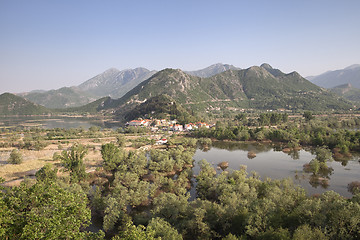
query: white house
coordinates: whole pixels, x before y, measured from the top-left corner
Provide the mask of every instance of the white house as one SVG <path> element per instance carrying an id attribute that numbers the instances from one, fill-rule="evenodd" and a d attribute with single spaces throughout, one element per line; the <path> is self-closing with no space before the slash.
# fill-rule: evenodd
<path id="1" fill-rule="evenodd" d="M 164 139 L 161 139 L 157 141 L 156 142 L 157 146 L 158 145 L 166 144 L 167 143 L 167 139 L 163 138 Z"/>
<path id="2" fill-rule="evenodd" d="M 129 122 L 126 124 L 129 126 L 142 126 L 146 123 L 145 122 L 144 120 L 133 120 Z"/>
<path id="3" fill-rule="evenodd" d="M 171 128 L 172 131 L 183 131 L 183 126 L 179 124 L 174 124 Z"/>

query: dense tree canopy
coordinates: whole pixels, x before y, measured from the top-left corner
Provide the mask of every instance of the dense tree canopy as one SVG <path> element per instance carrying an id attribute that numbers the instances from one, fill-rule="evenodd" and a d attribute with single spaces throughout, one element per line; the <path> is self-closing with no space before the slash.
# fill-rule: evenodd
<path id="1" fill-rule="evenodd" d="M 90 221 L 90 209 L 87 208 L 87 198 L 85 194 L 77 189 L 65 189 L 56 184 L 50 184 L 46 182 L 38 182 L 30 187 L 24 183 L 20 187 L 15 187 L 7 192 L 1 199 L 2 211 L 0 219 L 5 219 L 5 221 L 0 221 L 1 225 L 0 236 L 4 239 L 67 239 L 72 238 L 79 239 L 85 235 L 79 230 L 89 225 Z"/>
<path id="2" fill-rule="evenodd" d="M 86 154 L 87 154 L 87 150 L 85 146 L 80 144 L 74 144 L 69 151 L 64 150 L 61 154 L 60 157 L 61 162 L 65 169 L 70 172 L 70 177 L 72 182 L 78 182 L 82 180 L 86 177 L 85 166 L 83 161 Z"/>
<path id="3" fill-rule="evenodd" d="M 0 188 L 0 239 L 105 239 L 142 239 L 295 239 L 360 239 L 360 204 L 359 183 L 355 181 L 348 186 L 353 194 L 353 198 L 345 198 L 334 192 L 330 191 L 311 197 L 301 188 L 288 179 L 274 180 L 261 178 L 255 173 L 248 174 L 244 165 L 238 170 L 228 170 L 217 173 L 213 166 L 205 160 L 199 162 L 200 171 L 195 177 L 192 169 L 194 162 L 193 158 L 196 146 L 205 150 L 216 144 L 215 139 L 271 141 L 278 142 L 287 147 L 294 148 L 300 145 L 311 146 L 315 157 L 309 163 L 304 165 L 304 170 L 309 171 L 312 177 L 320 177 L 325 179 L 332 170 L 326 163 L 332 159 L 347 156 L 352 150 L 360 150 L 360 133 L 348 128 L 359 124 L 359 119 L 320 122 L 318 118 L 307 120 L 302 119 L 296 123 L 290 122 L 285 114 L 266 113 L 250 120 L 245 114 L 239 114 L 234 123 L 218 122 L 212 129 L 203 128 L 194 132 L 193 137 L 177 139 L 170 137 L 170 144 L 154 148 L 148 151 L 126 151 L 123 147 L 126 139 L 117 132 L 112 137 L 118 140 L 116 144 L 110 143 L 103 144 L 100 151 L 103 161 L 89 177 L 85 178 L 84 158 L 87 152 L 86 146 L 75 144 L 59 156 L 63 170 L 69 172 L 70 178 L 59 169 L 57 163 L 46 165 L 36 173 L 36 180 L 30 181 L 26 180 L 18 187 Z M 91 233 L 86 231 L 92 218 L 101 224 L 97 227 L 105 232 Z M 142 136 L 131 141 L 135 143 L 148 142 L 150 138 Z M 60 136 L 61 131 L 49 131 L 49 140 Z M 93 127 L 87 134 L 98 136 L 104 133 Z M 40 135 L 45 136 L 45 132 L 39 131 Z M 81 133 L 80 128 L 73 133 Z"/>

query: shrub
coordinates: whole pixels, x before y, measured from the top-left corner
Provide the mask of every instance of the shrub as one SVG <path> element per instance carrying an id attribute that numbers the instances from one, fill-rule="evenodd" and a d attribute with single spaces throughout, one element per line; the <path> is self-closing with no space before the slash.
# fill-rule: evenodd
<path id="1" fill-rule="evenodd" d="M 126 142 L 126 137 L 125 139 L 124 135 L 117 135 L 116 137 L 117 139 L 117 143 L 119 147 L 124 147 Z"/>
<path id="2" fill-rule="evenodd" d="M 52 159 L 54 161 L 59 161 L 61 158 L 59 153 L 58 152 L 54 152 Z"/>
<path id="3" fill-rule="evenodd" d="M 358 181 L 354 181 L 348 184 L 348 191 L 353 194 L 355 195 L 356 194 L 360 192 L 360 182 Z"/>
<path id="4" fill-rule="evenodd" d="M 23 162 L 23 158 L 20 152 L 16 149 L 12 150 L 12 151 L 8 160 L 9 163 L 14 164 L 21 164 Z"/>

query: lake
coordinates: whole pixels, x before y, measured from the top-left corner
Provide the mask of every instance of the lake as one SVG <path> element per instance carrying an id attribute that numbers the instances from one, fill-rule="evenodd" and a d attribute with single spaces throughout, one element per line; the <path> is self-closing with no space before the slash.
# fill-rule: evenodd
<path id="1" fill-rule="evenodd" d="M 38 127 L 47 129 L 58 128 L 70 129 L 71 128 L 78 128 L 83 127 L 81 128 L 87 129 L 93 126 L 104 128 L 111 128 L 116 127 L 116 124 L 111 124 L 106 121 L 102 119 L 89 118 L 83 117 L 66 117 L 52 116 L 46 117 L 46 116 L 18 117 L 6 117 L 2 116 L 0 119 L 0 128 L 3 127 Z"/>
<path id="2" fill-rule="evenodd" d="M 214 142 L 212 147 L 206 151 L 199 149 L 198 148 L 194 156 L 195 164 L 193 170 L 196 175 L 200 169 L 197 163 L 204 158 L 216 168 L 219 174 L 222 170 L 216 166 L 221 162 L 226 161 L 230 164 L 226 171 L 239 170 L 241 165 L 246 165 L 248 174 L 253 171 L 257 172 L 261 179 L 270 178 L 274 179 L 291 178 L 297 184 L 303 187 L 310 195 L 325 192 L 323 191 L 332 190 L 346 197 L 350 197 L 353 195 L 347 191 L 347 185 L 353 181 L 360 181 L 360 164 L 357 156 L 345 163 L 334 161 L 328 162 L 328 166 L 334 169 L 332 173 L 328 175 L 329 179 L 326 184 L 310 182 L 312 173 L 306 173 L 303 169 L 303 165 L 308 163 L 316 156 L 309 150 L 302 150 L 295 152 L 285 153 L 271 145 L 252 143 Z M 251 159 L 247 156 L 249 151 L 255 152 L 257 156 Z M 192 197 L 195 191 L 191 191 Z"/>
<path id="3" fill-rule="evenodd" d="M 239 170 L 241 165 L 245 165 L 249 174 L 253 171 L 257 172 L 262 179 L 268 178 L 278 179 L 290 177 L 297 184 L 303 187 L 310 194 L 322 193 L 327 190 L 333 190 L 346 197 L 353 196 L 347 190 L 347 185 L 353 181 L 360 181 L 360 168 L 359 157 L 355 157 L 345 163 L 333 161 L 327 164 L 335 170 L 328 176 L 329 179 L 326 184 L 310 182 L 311 177 L 311 173 L 304 172 L 303 165 L 308 163 L 316 156 L 309 150 L 302 150 L 295 152 L 285 153 L 281 151 L 281 148 L 267 144 L 228 142 L 216 141 L 210 149 L 206 150 L 197 149 L 194 156 L 195 164 L 193 170 L 196 175 L 199 171 L 198 162 L 203 159 L 207 160 L 216 168 L 220 162 L 226 161 L 230 164 L 227 170 Z M 84 118 L 76 117 L 48 117 L 40 116 L 38 117 L 0 117 L 0 127 L 16 126 L 25 127 L 39 127 L 48 129 L 55 128 L 77 128 L 81 127 L 87 129 L 93 126 L 97 126 L 103 128 L 117 128 L 116 123 L 111 124 L 101 119 Z M 256 157 L 250 159 L 248 156 L 249 151 L 256 153 Z M 217 169 L 218 174 L 223 170 Z M 192 197 L 195 191 L 192 190 Z"/>

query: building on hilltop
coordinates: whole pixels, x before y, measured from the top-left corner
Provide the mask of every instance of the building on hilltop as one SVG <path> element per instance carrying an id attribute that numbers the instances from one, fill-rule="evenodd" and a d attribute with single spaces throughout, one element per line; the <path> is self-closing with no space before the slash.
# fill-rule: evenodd
<path id="1" fill-rule="evenodd" d="M 133 120 L 129 122 L 125 125 L 132 126 L 144 126 L 146 122 L 143 120 Z"/>
<path id="2" fill-rule="evenodd" d="M 210 128 L 210 127 L 207 123 L 201 122 L 197 122 L 196 124 L 198 128 L 199 128 L 203 127 Z"/>
<path id="3" fill-rule="evenodd" d="M 179 124 L 173 124 L 175 125 L 171 126 L 170 130 L 173 131 L 183 131 L 183 126 Z"/>

